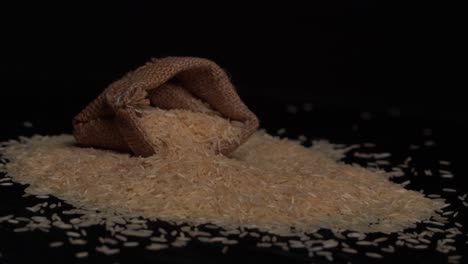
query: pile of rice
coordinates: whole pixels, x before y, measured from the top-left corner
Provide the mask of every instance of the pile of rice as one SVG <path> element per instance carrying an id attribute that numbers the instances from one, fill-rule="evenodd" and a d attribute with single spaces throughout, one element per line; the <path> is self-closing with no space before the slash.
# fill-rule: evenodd
<path id="1" fill-rule="evenodd" d="M 9 162 L 0 168 L 18 182 L 30 185 L 26 192 L 37 195 L 51 194 L 78 207 L 131 216 L 142 216 L 147 218 L 192 223 L 213 223 L 222 227 L 256 227 L 272 233 L 287 235 L 297 232 L 313 231 L 319 228 L 342 229 L 364 232 L 379 232 L 388 233 L 401 231 L 429 218 L 446 205 L 442 201 L 425 198 L 423 194 L 409 190 L 388 180 L 385 174 L 357 166 L 344 164 L 338 160 L 339 154 L 331 145 L 307 148 L 296 141 L 274 137 L 259 130 L 245 143 L 229 156 L 217 154 L 217 150 L 224 140 L 238 140 L 241 124 L 227 120 L 217 114 L 152 108 L 143 110 L 142 122 L 152 140 L 164 143 L 168 150 L 166 154 L 144 158 L 98 149 L 77 147 L 72 135 L 46 136 L 36 136 L 6 143 L 0 152 Z"/>

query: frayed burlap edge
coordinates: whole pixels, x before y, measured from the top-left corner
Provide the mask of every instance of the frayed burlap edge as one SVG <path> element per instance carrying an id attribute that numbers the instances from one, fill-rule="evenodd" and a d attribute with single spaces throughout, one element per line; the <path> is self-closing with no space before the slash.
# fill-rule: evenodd
<path id="1" fill-rule="evenodd" d="M 113 83 L 73 119 L 74 136 L 79 144 L 83 146 L 89 146 L 130 152 L 138 156 L 150 156 L 156 154 L 163 154 L 167 151 L 167 147 L 163 140 L 156 142 L 151 141 L 139 121 L 140 114 L 139 107 L 151 105 L 166 109 L 191 109 L 190 95 L 206 102 L 223 116 L 229 119 L 243 123 L 243 127 L 238 141 L 234 140 L 222 142 L 219 152 L 226 154 L 231 152 L 248 139 L 248 137 L 258 129 L 258 119 L 241 100 L 225 72 L 213 62 L 206 59 L 190 57 L 168 57 L 160 59 L 155 59 Z"/>

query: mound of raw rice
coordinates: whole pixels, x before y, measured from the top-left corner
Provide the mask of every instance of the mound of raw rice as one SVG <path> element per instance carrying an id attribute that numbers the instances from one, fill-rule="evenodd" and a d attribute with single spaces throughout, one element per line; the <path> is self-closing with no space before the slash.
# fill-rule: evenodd
<path id="1" fill-rule="evenodd" d="M 164 110 L 153 108 L 143 110 L 142 121 L 152 140 L 165 142 L 169 153 L 144 158 L 116 152 L 76 146 L 73 137 L 69 135 L 49 136 L 36 136 L 8 142 L 0 151 L 4 158 L 10 160 L 0 170 L 7 172 L 15 181 L 30 185 L 26 191 L 33 194 L 52 194 L 78 207 L 95 209 L 127 215 L 193 223 L 213 223 L 223 227 L 243 226 L 256 227 L 273 233 L 290 234 L 292 226 L 296 232 L 327 228 L 354 230 L 362 232 L 396 232 L 414 226 L 418 222 L 428 219 L 444 206 L 442 201 L 425 198 L 421 193 L 409 190 L 388 180 L 386 175 L 360 167 L 348 165 L 338 161 L 333 145 L 305 148 L 298 142 L 271 136 L 261 131 L 254 134 L 249 140 L 228 156 L 217 154 L 216 150 L 224 140 L 238 140 L 239 124 L 212 113 L 197 113 L 184 110 Z"/>

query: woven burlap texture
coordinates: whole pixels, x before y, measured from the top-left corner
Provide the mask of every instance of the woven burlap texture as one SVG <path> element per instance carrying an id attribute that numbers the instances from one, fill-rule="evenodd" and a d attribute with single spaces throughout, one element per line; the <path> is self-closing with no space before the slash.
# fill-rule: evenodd
<path id="1" fill-rule="evenodd" d="M 215 110 L 228 119 L 244 123 L 239 141 L 226 141 L 222 142 L 219 152 L 226 154 L 234 150 L 248 138 L 258 127 L 258 119 L 241 100 L 225 72 L 217 65 L 208 59 L 189 57 L 168 57 L 160 59 L 155 59 L 113 83 L 73 119 L 74 137 L 81 146 L 89 146 L 128 152 L 145 157 L 157 154 L 163 155 L 167 151 L 167 147 L 163 139 L 157 142 L 151 141 L 139 120 L 141 113 L 139 109 L 144 106 L 154 106 L 164 109 L 185 109 L 195 111 L 200 110 L 193 103 L 194 97 L 207 103 Z"/>

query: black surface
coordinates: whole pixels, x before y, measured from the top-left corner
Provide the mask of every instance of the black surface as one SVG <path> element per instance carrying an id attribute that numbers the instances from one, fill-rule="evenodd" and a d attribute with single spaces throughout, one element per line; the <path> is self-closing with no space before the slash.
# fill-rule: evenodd
<path id="1" fill-rule="evenodd" d="M 361 1 L 306 4 L 288 3 L 269 4 L 260 6 L 226 4 L 195 6 L 182 3 L 170 6 L 147 2 L 112 3 L 100 6 L 95 3 L 52 4 L 48 3 L 3 5 L 1 9 L 0 74 L 0 140 L 14 138 L 20 135 L 70 133 L 71 118 L 111 82 L 153 57 L 168 56 L 198 56 L 213 59 L 228 71 L 241 96 L 259 116 L 263 126 L 272 132 L 281 127 L 288 127 L 288 136 L 295 137 L 301 134 L 314 138 L 324 138 L 336 143 L 356 144 L 369 141 L 377 143 L 379 150 L 391 152 L 393 161 L 401 162 L 410 154 L 419 169 L 437 168 L 437 159 L 453 161 L 454 180 L 423 179 L 414 181 L 408 188 L 436 191 L 445 183 L 467 192 L 467 172 L 464 161 L 468 118 L 464 93 L 463 66 L 466 56 L 462 9 L 456 6 L 408 3 L 377 4 L 372 1 Z M 220 256 L 220 247 L 199 245 L 183 249 L 154 254 L 132 249 L 123 251 L 122 256 L 108 258 L 92 254 L 88 261 L 107 263 L 150 263 L 231 263 L 268 261 L 274 263 L 310 263 L 301 252 L 284 253 L 256 249 L 246 244 L 230 249 L 228 256 Z M 0 227 L 0 263 L 71 262 L 75 248 L 49 249 L 47 243 L 63 235 L 56 233 L 12 234 L 10 225 Z M 19 198 L 22 189 L 0 187 L 0 216 L 9 212 L 22 214 L 25 203 L 35 203 Z M 443 263 L 444 259 L 436 253 L 402 250 L 386 258 L 383 262 Z M 289 115 L 284 111 L 287 104 L 313 103 L 315 111 Z M 422 145 L 426 139 L 422 131 L 431 128 L 436 146 L 413 151 L 408 148 L 409 144 Z M 361 112 L 370 112 L 375 117 L 370 120 L 361 120 Z M 359 256 L 350 260 L 356 263 L 373 262 Z M 22 127 L 22 121 L 31 121 L 35 126 L 31 129 Z M 103 230 L 96 229 L 91 235 L 97 236 Z M 466 221 L 466 211 L 458 222 Z M 336 261 L 347 263 L 345 257 Z"/>
<path id="2" fill-rule="evenodd" d="M 414 118 L 401 111 L 400 116 L 395 116 L 395 108 L 385 112 L 370 111 L 372 118 L 368 120 L 362 120 L 362 110 L 315 107 L 312 112 L 305 112 L 299 108 L 299 112 L 295 114 L 287 113 L 285 104 L 264 104 L 253 99 L 249 101 L 262 120 L 262 126 L 272 133 L 281 128 L 287 128 L 287 135 L 293 139 L 302 134 L 314 139 L 328 139 L 335 143 L 356 144 L 371 142 L 378 144 L 372 151 L 392 152 L 392 163 L 399 164 L 409 156 L 413 158 L 411 165 L 421 173 L 425 169 L 439 170 L 438 160 L 448 160 L 454 164 L 448 168 L 457 176 L 453 179 L 441 179 L 436 176 L 411 176 L 395 179 L 398 183 L 410 178 L 413 182 L 407 187 L 416 190 L 424 189 L 426 193 L 440 193 L 455 204 L 450 208 L 461 211 L 456 222 L 466 223 L 468 210 L 457 201 L 456 196 L 468 192 L 465 163 L 463 153 L 467 146 L 464 136 L 468 132 L 466 125 L 444 120 Z M 103 227 L 94 227 L 88 230 L 88 246 L 66 246 L 58 249 L 48 248 L 50 242 L 67 238 L 59 229 L 48 233 L 37 232 L 20 234 L 11 232 L 15 225 L 4 224 L 0 225 L 0 251 L 4 255 L 0 259 L 0 263 L 30 263 L 34 260 L 44 263 L 83 263 L 87 262 L 106 263 L 216 263 L 259 263 L 263 262 L 278 263 L 320 263 L 328 261 L 321 258 L 309 259 L 305 251 L 297 250 L 286 251 L 256 248 L 254 238 L 242 240 L 240 245 L 231 247 L 226 255 L 221 254 L 222 245 L 194 243 L 183 249 L 172 249 L 160 252 L 148 252 L 142 247 L 135 249 L 122 248 L 121 255 L 107 257 L 94 251 L 97 241 L 97 237 L 105 234 Z M 34 124 L 34 128 L 24 128 L 19 120 L 9 120 L 2 132 L 2 140 L 35 133 L 56 133 L 69 131 L 68 119 L 53 115 L 47 115 L 43 113 L 41 118 L 26 119 Z M 0 187 L 0 215 L 14 214 L 28 216 L 25 206 L 38 203 L 36 198 L 21 198 L 22 187 Z M 393 263 L 400 261 L 415 263 L 446 263 L 448 257 L 432 249 L 423 251 L 397 247 L 396 254 L 385 254 L 385 258 L 379 263 Z M 372 263 L 377 262 L 360 254 L 356 256 L 343 254 L 338 250 L 335 254 L 335 262 Z M 466 256 L 466 236 L 457 242 L 459 250 L 451 254 L 460 254 Z M 89 250 L 90 258 L 76 261 L 73 254 L 82 250 Z M 441 193 L 441 187 L 456 188 L 459 192 L 455 194 Z M 409 144 L 421 146 L 420 150 L 409 150 Z M 427 140 L 435 141 L 435 146 L 423 146 Z M 165 223 L 152 223 L 152 228 L 162 225 L 167 228 Z M 427 129 L 431 129 L 433 135 L 427 136 Z M 350 156 L 345 159 L 350 162 L 355 160 Z M 142 239 L 143 245 L 149 242 Z M 327 230 L 321 233 L 327 236 Z"/>

